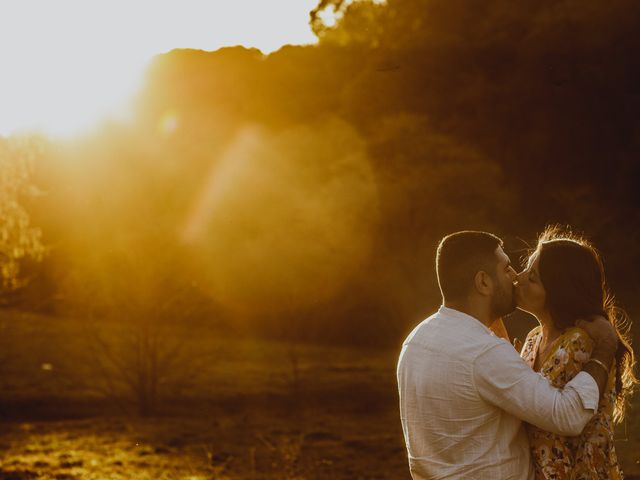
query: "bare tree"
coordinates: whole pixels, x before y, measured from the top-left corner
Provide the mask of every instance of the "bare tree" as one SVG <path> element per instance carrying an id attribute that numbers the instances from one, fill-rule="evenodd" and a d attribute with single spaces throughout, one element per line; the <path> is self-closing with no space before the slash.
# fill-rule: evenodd
<path id="1" fill-rule="evenodd" d="M 71 275 L 67 290 L 74 297 L 69 299 L 74 305 L 77 313 L 85 317 L 84 332 L 87 341 L 89 367 L 94 376 L 90 383 L 91 388 L 115 400 L 133 400 L 140 415 L 146 416 L 156 414 L 162 396 L 170 393 L 176 395 L 196 382 L 201 365 L 215 352 L 195 350 L 196 337 L 191 330 L 195 318 L 201 314 L 203 306 L 192 283 L 176 274 L 179 257 L 171 254 L 169 247 L 154 255 L 128 242 L 127 247 L 94 253 L 91 258 L 85 258 L 84 265 Z"/>

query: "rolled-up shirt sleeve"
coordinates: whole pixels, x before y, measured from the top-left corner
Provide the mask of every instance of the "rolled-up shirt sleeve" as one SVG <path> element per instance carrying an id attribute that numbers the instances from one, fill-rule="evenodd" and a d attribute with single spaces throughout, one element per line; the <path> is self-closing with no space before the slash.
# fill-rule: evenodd
<path id="1" fill-rule="evenodd" d="M 575 436 L 580 434 L 597 409 L 599 398 L 599 389 L 594 379 L 587 373 L 581 372 L 577 375 L 561 389 L 553 387 L 547 379 L 530 368 L 520 357 L 510 344 L 502 340 L 496 340 L 496 344 L 478 356 L 475 361 L 473 377 L 479 394 L 482 399 L 541 429 L 566 436 Z"/>

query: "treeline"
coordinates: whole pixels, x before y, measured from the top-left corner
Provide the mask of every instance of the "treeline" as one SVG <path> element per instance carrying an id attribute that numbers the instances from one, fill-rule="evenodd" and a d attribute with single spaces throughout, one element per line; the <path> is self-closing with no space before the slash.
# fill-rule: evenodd
<path id="1" fill-rule="evenodd" d="M 48 194 L 31 204 L 34 219 L 54 246 L 29 294 L 53 299 L 46 308 L 86 312 L 89 304 L 116 315 L 123 297 L 144 297 L 149 304 L 168 298 L 176 305 L 202 303 L 200 318 L 215 316 L 271 334 L 359 342 L 396 342 L 416 320 L 437 306 L 438 298 L 433 269 L 434 248 L 442 234 L 465 228 L 490 230 L 505 237 L 516 259 L 547 223 L 564 223 L 588 234 L 603 251 L 613 289 L 632 311 L 640 282 L 635 271 L 640 259 L 639 172 L 640 128 L 637 112 L 640 105 L 639 9 L 636 1 L 547 2 L 401 0 L 351 2 L 322 0 L 318 10 L 334 10 L 340 19 L 332 28 L 313 16 L 319 46 L 287 46 L 267 56 L 254 49 L 224 48 L 214 52 L 177 50 L 155 58 L 136 102 L 132 125 L 110 125 L 80 143 L 49 145 L 34 181 Z"/>

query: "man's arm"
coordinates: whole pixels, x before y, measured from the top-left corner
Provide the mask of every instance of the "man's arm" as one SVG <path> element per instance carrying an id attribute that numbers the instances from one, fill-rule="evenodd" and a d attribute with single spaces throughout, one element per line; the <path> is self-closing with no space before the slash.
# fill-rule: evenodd
<path id="1" fill-rule="evenodd" d="M 474 378 L 479 395 L 486 401 L 506 411 L 515 416 L 544 430 L 567 436 L 578 436 L 598 408 L 599 389 L 595 381 L 589 374 L 581 372 L 562 389 L 554 388 L 546 378 L 532 370 L 519 356 L 509 343 L 497 340 L 495 345 L 479 356 L 474 363 Z"/>

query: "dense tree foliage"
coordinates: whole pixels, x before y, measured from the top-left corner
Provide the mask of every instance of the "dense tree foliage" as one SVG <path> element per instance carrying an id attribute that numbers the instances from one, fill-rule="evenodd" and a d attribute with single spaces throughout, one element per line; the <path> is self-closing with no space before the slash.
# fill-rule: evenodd
<path id="1" fill-rule="evenodd" d="M 414 320 L 436 306 L 438 298 L 433 271 L 434 248 L 441 235 L 462 228 L 488 229 L 508 238 L 515 258 L 547 223 L 567 223 L 591 236 L 604 252 L 613 286 L 630 308 L 640 283 L 636 274 L 640 229 L 638 179 L 640 76 L 639 4 L 630 0 L 599 1 L 413 0 L 363 1 L 321 0 L 310 21 L 320 40 L 319 46 L 287 46 L 265 57 L 259 50 L 236 47 L 214 51 L 176 50 L 155 58 L 136 104 L 136 119 L 132 127 L 109 127 L 82 145 L 64 146 L 49 178 L 50 200 L 42 216 L 61 243 L 59 258 L 98 248 L 109 250 L 111 242 L 138 242 L 151 264 L 167 238 L 185 253 L 178 270 L 237 316 L 269 330 L 312 336 L 396 340 Z M 64 170 L 75 161 L 73 180 Z M 338 19 L 335 25 L 328 24 L 327 10 Z"/>
<path id="2" fill-rule="evenodd" d="M 41 230 L 32 224 L 30 214 L 24 205 L 40 193 L 32 181 L 32 171 L 34 163 L 40 153 L 41 146 L 38 141 L 31 139 L 15 139 L 7 140 L 0 138 L 0 275 L 2 300 L 8 301 L 12 293 L 24 284 L 27 279 L 21 272 L 24 262 L 30 260 L 40 261 L 46 251 L 41 241 Z"/>

